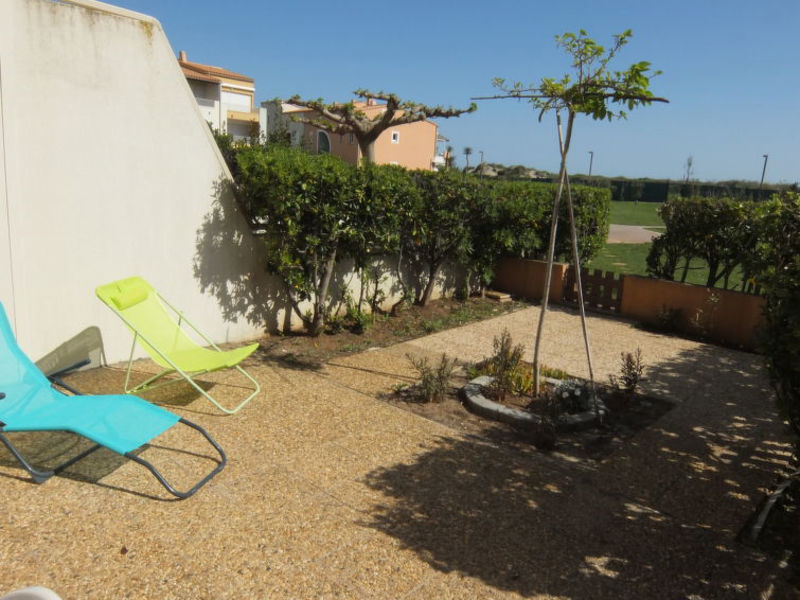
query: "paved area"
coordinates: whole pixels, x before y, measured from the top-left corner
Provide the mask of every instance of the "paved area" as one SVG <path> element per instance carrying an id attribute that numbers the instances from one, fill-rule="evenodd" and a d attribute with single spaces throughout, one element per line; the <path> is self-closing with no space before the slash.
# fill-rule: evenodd
<path id="1" fill-rule="evenodd" d="M 661 234 L 659 231 L 653 231 L 641 226 L 629 225 L 623 225 L 611 224 L 609 227 L 609 232 L 607 240 L 608 243 L 645 243 L 649 242 L 655 237 Z"/>
<path id="2" fill-rule="evenodd" d="M 580 599 L 631 598 L 796 598 L 775 563 L 736 543 L 735 536 L 788 456 L 788 446 L 773 413 L 772 399 L 757 356 L 642 331 L 619 319 L 589 318 L 597 374 L 616 372 L 620 352 L 641 347 L 648 370 L 647 390 L 673 399 L 678 406 L 601 463 L 577 463 L 557 454 L 521 454 L 475 440 L 379 401 L 375 395 L 412 380 L 406 353 L 434 356 L 442 352 L 470 361 L 490 354 L 493 337 L 507 327 L 518 342 L 531 346 L 538 308 L 534 307 L 491 320 L 337 360 L 319 370 L 297 370 L 255 363 L 249 367 L 265 390 L 235 417 L 218 416 L 207 403 L 185 389 L 157 398 L 177 412 L 206 426 L 230 454 L 229 466 L 189 501 L 171 501 L 144 469 L 109 453 L 98 453 L 41 486 L 30 483 L 4 450 L 0 451 L 0 591 L 41 583 L 56 590 L 64 599 L 181 598 L 560 598 Z M 557 309 L 549 314 L 543 341 L 545 363 L 580 374 L 585 371 L 579 323 L 572 312 Z M 181 482 L 211 466 L 191 433 L 174 428 L 143 452 Z M 65 434 L 18 434 L 18 441 L 44 461 L 75 448 L 75 439 Z M 118 368 L 79 375 L 80 383 L 94 392 L 119 390 L 124 373 Z M 242 392 L 232 374 L 213 377 L 215 394 L 231 399 Z"/>

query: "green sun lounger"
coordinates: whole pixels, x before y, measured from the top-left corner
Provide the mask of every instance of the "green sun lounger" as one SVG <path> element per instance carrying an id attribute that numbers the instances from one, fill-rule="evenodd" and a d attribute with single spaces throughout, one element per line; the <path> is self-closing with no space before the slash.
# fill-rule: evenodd
<path id="1" fill-rule="evenodd" d="M 236 413 L 260 391 L 259 384 L 239 364 L 258 348 L 258 343 L 230 350 L 223 351 L 141 277 L 130 277 L 97 287 L 96 294 L 112 311 L 120 317 L 134 334 L 124 387 L 126 393 L 140 392 L 180 381 L 175 379 L 153 385 L 156 381 L 169 374 L 177 373 L 184 377 L 194 388 L 223 412 L 229 414 Z M 233 408 L 225 408 L 195 381 L 196 376 L 233 367 L 251 382 L 253 391 Z M 162 372 L 131 388 L 129 386 L 133 354 L 137 342 L 160 367 L 164 368 Z M 204 347 L 195 342 L 183 329 L 184 323 L 211 347 Z"/>
<path id="2" fill-rule="evenodd" d="M 100 448 L 105 447 L 146 467 L 170 493 L 180 498 L 189 497 L 223 469 L 227 460 L 224 452 L 216 442 L 203 428 L 145 400 L 131 395 L 82 395 L 53 375 L 48 379 L 18 347 L 3 307 L 0 303 L 0 440 L 37 483 L 41 483 Z M 182 423 L 200 432 L 219 454 L 218 466 L 187 491 L 180 491 L 174 488 L 152 464 L 134 452 L 178 423 Z M 54 468 L 44 470 L 34 467 L 15 446 L 6 434 L 25 431 L 69 431 L 95 442 L 93 446 Z M 56 389 L 56 385 L 75 395 L 68 395 Z"/>

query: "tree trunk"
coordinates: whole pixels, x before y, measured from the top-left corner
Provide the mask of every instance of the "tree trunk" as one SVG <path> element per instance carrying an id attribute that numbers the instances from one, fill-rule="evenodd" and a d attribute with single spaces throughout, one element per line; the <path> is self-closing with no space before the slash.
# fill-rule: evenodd
<path id="1" fill-rule="evenodd" d="M 367 139 L 358 139 L 359 148 L 361 153 L 362 159 L 365 163 L 370 164 L 375 164 L 375 157 L 374 140 L 371 141 Z"/>
<path id="2" fill-rule="evenodd" d="M 689 268 L 690 266 L 691 257 L 686 257 L 683 269 L 681 278 L 680 282 L 684 283 L 687 277 Z"/>
<path id="3" fill-rule="evenodd" d="M 310 336 L 317 337 L 322 333 L 325 323 L 325 307 L 328 295 L 328 291 L 334 268 L 335 268 L 337 251 L 335 247 L 326 262 L 323 280 L 316 294 L 314 305 L 314 314 L 309 329 Z"/>
<path id="4" fill-rule="evenodd" d="M 709 261 L 708 264 L 709 270 L 708 279 L 707 277 L 706 287 L 713 287 L 719 277 L 717 273 L 718 271 L 718 264 L 715 260 L 714 262 Z"/>
<path id="5" fill-rule="evenodd" d="M 440 268 L 441 264 L 436 262 L 432 262 L 429 271 L 429 277 L 422 295 L 420 302 L 420 306 L 426 306 L 430 299 L 434 288 L 435 287 L 436 277 Z"/>
<path id="6" fill-rule="evenodd" d="M 582 282 L 581 277 L 579 251 L 577 241 L 577 234 L 569 179 L 568 174 L 565 176 L 567 192 L 567 204 L 569 217 L 575 276 L 578 295 L 578 301 L 580 316 L 588 367 L 593 406 L 596 419 L 602 423 L 602 419 L 599 409 L 589 338 L 589 335 L 587 327 Z M 571 122 L 568 127 L 571 129 Z"/>
<path id="7" fill-rule="evenodd" d="M 553 207 L 551 220 L 550 235 L 547 257 L 547 263 L 545 277 L 545 282 L 535 342 L 533 371 L 534 377 L 534 393 L 537 397 L 540 392 L 540 373 L 539 354 L 545 316 L 547 309 L 552 276 L 552 268 L 554 260 L 554 253 L 556 238 L 559 206 L 566 178 L 566 161 L 569 148 L 574 113 L 570 112 L 568 120 L 567 135 L 565 142 L 561 144 L 561 117 L 557 111 L 556 116 L 559 135 L 559 143 L 561 154 L 561 161 L 559 177 L 559 185 Z"/>

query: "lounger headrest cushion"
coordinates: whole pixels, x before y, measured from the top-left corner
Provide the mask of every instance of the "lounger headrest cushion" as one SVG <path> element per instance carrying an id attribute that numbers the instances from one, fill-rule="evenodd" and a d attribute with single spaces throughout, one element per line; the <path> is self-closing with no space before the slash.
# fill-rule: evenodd
<path id="1" fill-rule="evenodd" d="M 148 295 L 148 289 L 141 287 L 134 287 L 125 289 L 111 295 L 111 299 L 117 308 L 119 310 L 123 310 L 132 306 L 146 299 Z"/>

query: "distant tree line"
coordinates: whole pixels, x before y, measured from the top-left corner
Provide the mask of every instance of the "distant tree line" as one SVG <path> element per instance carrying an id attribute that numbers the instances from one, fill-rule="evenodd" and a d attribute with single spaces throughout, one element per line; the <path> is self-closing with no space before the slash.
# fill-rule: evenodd
<path id="1" fill-rule="evenodd" d="M 664 202 L 671 197 L 688 198 L 692 197 L 715 198 L 725 198 L 743 201 L 766 200 L 776 193 L 784 191 L 798 191 L 798 184 L 764 184 L 762 188 L 757 182 L 738 180 L 718 182 L 710 182 L 652 179 L 631 179 L 620 177 L 611 178 L 600 176 L 573 175 L 569 178 L 575 184 L 591 186 L 610 189 L 612 201 L 653 202 Z M 540 181 L 556 181 L 556 176 L 536 178 Z"/>

